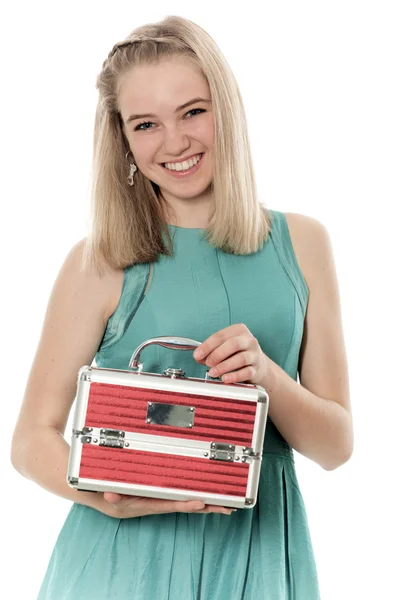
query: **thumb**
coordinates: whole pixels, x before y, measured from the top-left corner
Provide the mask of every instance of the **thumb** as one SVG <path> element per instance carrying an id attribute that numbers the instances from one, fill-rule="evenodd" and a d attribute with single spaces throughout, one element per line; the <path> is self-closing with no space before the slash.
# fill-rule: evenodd
<path id="1" fill-rule="evenodd" d="M 112 492 L 104 492 L 104 499 L 110 503 L 114 505 L 119 503 L 122 499 L 122 496 L 123 495 Z"/>

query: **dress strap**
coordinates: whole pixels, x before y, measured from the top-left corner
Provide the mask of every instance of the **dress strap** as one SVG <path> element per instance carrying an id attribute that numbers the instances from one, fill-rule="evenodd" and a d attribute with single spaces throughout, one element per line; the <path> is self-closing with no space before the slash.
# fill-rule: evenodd
<path id="1" fill-rule="evenodd" d="M 280 262 L 284 270 L 291 281 L 297 293 L 303 312 L 303 316 L 305 316 L 309 294 L 309 290 L 306 282 L 297 260 L 292 243 L 286 217 L 283 212 L 274 210 L 268 210 L 272 221 L 272 226 L 270 234 L 276 252 Z"/>
<path id="2" fill-rule="evenodd" d="M 97 354 L 101 354 L 104 350 L 108 349 L 118 341 L 124 334 L 137 311 L 144 297 L 150 282 L 150 277 L 154 266 L 150 263 L 138 263 L 124 269 L 124 276 L 122 290 L 119 302 L 116 309 L 109 319 L 102 340 L 98 349 Z"/>

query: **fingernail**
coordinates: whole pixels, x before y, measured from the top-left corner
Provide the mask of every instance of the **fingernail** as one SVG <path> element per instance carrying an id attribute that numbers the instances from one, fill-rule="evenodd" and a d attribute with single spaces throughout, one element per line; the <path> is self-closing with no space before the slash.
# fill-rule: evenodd
<path id="1" fill-rule="evenodd" d="M 196 349 L 193 355 L 195 359 L 202 359 L 204 356 L 204 352 L 202 350 Z"/>

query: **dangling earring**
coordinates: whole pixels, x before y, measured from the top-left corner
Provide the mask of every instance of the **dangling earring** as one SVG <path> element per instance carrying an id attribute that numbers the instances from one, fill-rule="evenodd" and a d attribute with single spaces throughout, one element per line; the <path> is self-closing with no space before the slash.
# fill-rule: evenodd
<path id="1" fill-rule="evenodd" d="M 133 186 L 133 176 L 137 169 L 136 165 L 134 163 L 130 163 L 130 170 L 129 175 L 127 178 L 128 184 L 131 186 Z M 126 158 L 128 158 L 128 154 L 131 152 L 129 150 L 126 154 Z"/>

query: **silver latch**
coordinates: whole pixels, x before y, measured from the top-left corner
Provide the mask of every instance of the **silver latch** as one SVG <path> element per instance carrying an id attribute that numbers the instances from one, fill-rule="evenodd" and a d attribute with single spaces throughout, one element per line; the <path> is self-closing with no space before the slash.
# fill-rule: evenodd
<path id="1" fill-rule="evenodd" d="M 217 460 L 233 462 L 234 461 L 240 461 L 243 463 L 252 463 L 253 460 L 260 458 L 260 454 L 254 452 L 253 448 L 244 446 L 240 447 L 233 444 L 227 444 L 216 442 L 210 442 L 210 452 L 205 452 L 203 455 L 211 460 Z"/>
<path id="2" fill-rule="evenodd" d="M 109 447 L 124 447 L 124 442 L 125 432 L 120 430 L 108 429 L 100 429 L 100 440 L 99 445 Z"/>
<path id="3" fill-rule="evenodd" d="M 215 442 L 211 442 L 210 447 L 210 460 L 231 461 L 233 462 L 235 459 L 235 452 L 236 446 L 234 445 Z"/>
<path id="4" fill-rule="evenodd" d="M 163 370 L 164 375 L 168 376 L 172 378 L 180 377 L 184 377 L 185 375 L 184 371 L 180 368 L 167 368 Z"/>
<path id="5" fill-rule="evenodd" d="M 124 447 L 125 432 L 120 430 L 108 429 L 99 429 L 86 426 L 79 430 L 73 429 L 73 435 L 78 438 L 80 438 L 81 444 L 92 444 L 110 447 Z"/>

